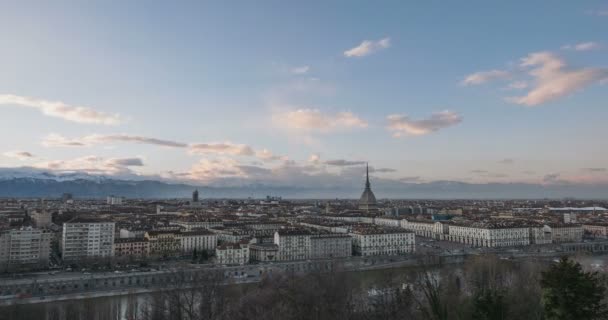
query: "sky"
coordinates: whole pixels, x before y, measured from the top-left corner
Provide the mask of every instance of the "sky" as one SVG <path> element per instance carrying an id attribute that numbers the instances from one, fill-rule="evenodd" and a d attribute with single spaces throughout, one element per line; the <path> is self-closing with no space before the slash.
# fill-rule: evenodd
<path id="1" fill-rule="evenodd" d="M 425 1 L 162 1 L 2 1 L 0 11 L 0 168 L 31 168 L 56 172 L 82 172 L 125 178 L 150 178 L 210 185 L 268 182 L 287 185 L 339 184 L 345 177 L 363 176 L 366 161 L 374 178 L 416 183 L 444 180 L 478 183 L 608 183 L 608 124 L 608 1 L 509 1 L 504 3 Z"/>

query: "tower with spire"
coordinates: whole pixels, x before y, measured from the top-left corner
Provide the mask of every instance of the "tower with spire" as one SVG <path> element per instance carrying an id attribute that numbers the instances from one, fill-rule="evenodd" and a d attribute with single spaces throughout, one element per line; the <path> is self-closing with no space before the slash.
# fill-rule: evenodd
<path id="1" fill-rule="evenodd" d="M 372 190 L 371 191 L 371 186 L 369 178 L 369 167 L 366 162 L 366 177 L 365 188 L 360 198 L 359 203 L 359 209 L 369 212 L 377 209 L 377 202 L 374 194 Z"/>

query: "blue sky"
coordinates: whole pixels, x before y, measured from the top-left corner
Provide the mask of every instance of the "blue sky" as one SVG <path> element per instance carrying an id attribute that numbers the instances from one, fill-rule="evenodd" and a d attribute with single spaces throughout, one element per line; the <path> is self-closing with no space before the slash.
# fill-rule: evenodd
<path id="1" fill-rule="evenodd" d="M 378 177 L 406 181 L 454 180 L 476 182 L 608 182 L 608 152 L 605 147 L 608 89 L 608 1 L 514 1 L 497 4 L 480 1 L 457 2 L 361 1 L 261 1 L 152 3 L 14 1 L 0 4 L 0 144 L 0 167 L 30 167 L 61 172 L 76 171 L 121 176 L 157 176 L 176 181 L 192 181 L 203 184 L 272 181 L 284 184 L 313 183 L 339 183 L 342 176 L 360 173 L 362 162 L 369 161 Z"/>

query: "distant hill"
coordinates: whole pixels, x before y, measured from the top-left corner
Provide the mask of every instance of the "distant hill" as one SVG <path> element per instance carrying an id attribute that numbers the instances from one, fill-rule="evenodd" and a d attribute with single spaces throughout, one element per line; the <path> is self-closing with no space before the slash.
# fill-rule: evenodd
<path id="1" fill-rule="evenodd" d="M 363 189 L 363 185 L 329 186 L 316 187 L 306 186 L 286 186 L 266 184 L 261 182 L 239 186 L 197 186 L 180 183 L 173 183 L 154 180 L 132 180 L 82 174 L 60 175 L 44 172 L 34 172 L 30 174 L 19 172 L 0 171 L 0 197 L 59 197 L 64 193 L 71 193 L 78 198 L 103 198 L 109 195 L 117 195 L 129 198 L 189 198 L 193 189 L 198 188 L 202 198 L 243 198 L 252 197 L 259 198 L 268 195 L 281 196 L 285 198 L 317 198 L 321 199 L 342 198 L 358 198 Z M 424 183 L 406 183 L 389 180 L 376 179 L 372 184 L 372 188 L 378 198 L 404 198 L 454 199 L 489 198 L 507 199 L 512 198 L 557 198 L 570 197 L 592 199 L 608 199 L 608 185 L 581 185 L 575 184 L 545 185 L 516 183 L 512 184 L 493 183 L 487 184 L 475 184 L 451 181 L 439 181 Z"/>

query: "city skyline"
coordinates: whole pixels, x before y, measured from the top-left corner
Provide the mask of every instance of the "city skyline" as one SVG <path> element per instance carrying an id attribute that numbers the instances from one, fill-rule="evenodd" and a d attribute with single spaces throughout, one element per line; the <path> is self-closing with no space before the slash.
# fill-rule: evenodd
<path id="1" fill-rule="evenodd" d="M 146 7 L 130 4 L 39 3 L 40 10 L 32 11 L 24 2 L 0 4 L 0 32 L 5 44 L 0 56 L 0 114 L 0 167 L 56 172 L 80 172 L 127 179 L 147 178 L 204 185 L 234 185 L 265 182 L 294 186 L 348 183 L 363 180 L 365 163 L 370 162 L 370 174 L 379 179 L 413 183 L 447 180 L 475 183 L 608 184 L 608 152 L 601 144 L 601 137 L 608 135 L 607 118 L 608 50 L 606 3 L 594 1 L 582 3 L 537 2 L 524 7 L 515 3 L 489 5 L 478 1 L 460 4 L 354 3 L 350 2 L 286 4 L 280 2 L 228 4 L 224 3 L 185 3 L 180 8 L 151 2 Z"/>

